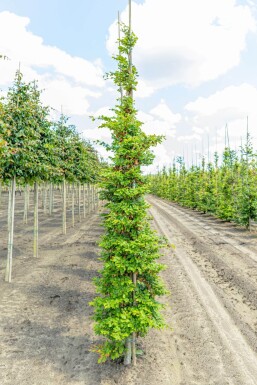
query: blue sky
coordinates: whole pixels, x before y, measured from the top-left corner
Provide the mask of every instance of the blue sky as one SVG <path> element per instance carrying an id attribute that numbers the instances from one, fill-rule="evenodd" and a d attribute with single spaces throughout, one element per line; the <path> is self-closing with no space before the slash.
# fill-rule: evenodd
<path id="1" fill-rule="evenodd" d="M 231 146 L 238 147 L 245 132 L 247 115 L 254 144 L 257 149 L 257 36 L 257 2 L 249 0 L 164 0 L 134 0 L 133 5 L 133 28 L 139 39 L 133 55 L 135 64 L 139 71 L 140 79 L 136 100 L 140 118 L 145 124 L 145 132 L 165 134 L 167 139 L 155 150 L 156 159 L 151 171 L 158 166 L 169 165 L 175 157 L 184 153 L 188 161 L 208 152 L 207 145 L 209 140 L 209 152 L 220 151 L 224 144 L 224 127 L 228 123 Z M 8 62 L 0 61 L 0 88 L 3 94 L 10 85 L 19 61 L 26 80 L 38 79 L 40 88 L 44 89 L 43 100 L 55 109 L 54 116 L 58 117 L 61 107 L 83 135 L 91 140 L 99 139 L 110 140 L 108 130 L 100 130 L 90 121 L 89 116 L 108 112 L 115 102 L 117 95 L 112 83 L 103 81 L 103 74 L 115 65 L 111 58 L 117 37 L 117 11 L 121 11 L 123 21 L 127 20 L 127 0 L 78 0 L 70 1 L 44 0 L 0 0 L 0 52 L 10 57 Z"/>

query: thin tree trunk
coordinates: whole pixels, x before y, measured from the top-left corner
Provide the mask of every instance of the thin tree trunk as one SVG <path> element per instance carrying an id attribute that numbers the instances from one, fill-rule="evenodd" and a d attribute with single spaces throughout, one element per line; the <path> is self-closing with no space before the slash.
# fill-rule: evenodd
<path id="1" fill-rule="evenodd" d="M 83 184 L 83 216 L 84 220 L 86 216 L 86 203 L 85 188 L 85 184 Z"/>
<path id="2" fill-rule="evenodd" d="M 75 225 L 75 211 L 74 207 L 75 203 L 75 193 L 74 188 L 74 184 L 73 182 L 72 189 L 72 227 L 76 226 Z"/>
<path id="3" fill-rule="evenodd" d="M 35 258 L 38 258 L 38 184 L 36 181 L 34 184 L 34 246 L 33 250 L 34 250 L 33 254 Z"/>
<path id="4" fill-rule="evenodd" d="M 30 185 L 28 185 L 28 189 L 27 204 L 27 209 L 29 213 L 30 205 Z"/>
<path id="5" fill-rule="evenodd" d="M 64 178 L 63 183 L 63 192 L 62 196 L 63 204 L 63 234 L 66 234 L 67 230 L 66 221 L 66 182 Z"/>
<path id="6" fill-rule="evenodd" d="M 54 184 L 50 183 L 49 188 L 49 214 L 51 217 L 53 210 L 53 185 Z"/>
<path id="7" fill-rule="evenodd" d="M 134 331 L 132 334 L 131 352 L 132 356 L 132 362 L 135 367 L 136 363 L 136 334 Z M 137 277 L 135 272 L 133 272 L 132 275 L 132 280 L 135 288 L 133 292 L 133 306 L 137 305 L 136 304 L 135 295 L 136 286 L 137 282 Z M 132 15 L 132 7 L 131 0 L 129 0 L 129 30 L 131 35 L 131 27 L 132 21 L 131 23 Z M 130 75 L 132 72 L 132 51 L 131 48 L 128 54 L 129 68 Z M 133 89 L 131 88 L 131 89 L 128 93 L 128 97 L 129 95 L 132 99 L 133 97 Z M 133 188 L 135 188 L 135 181 L 133 184 Z"/>
<path id="8" fill-rule="evenodd" d="M 11 192 L 12 186 L 12 181 L 11 183 L 8 187 L 8 224 L 7 222 L 8 226 L 8 232 L 10 232 L 11 216 L 11 210 L 12 196 Z"/>
<path id="9" fill-rule="evenodd" d="M 47 191 L 47 185 L 45 182 L 44 187 L 44 214 L 47 214 L 47 194 L 48 196 Z"/>
<path id="10" fill-rule="evenodd" d="M 81 208 L 80 204 L 81 200 L 81 186 L 79 182 L 78 185 L 78 210 L 79 222 L 81 222 Z"/>
<path id="11" fill-rule="evenodd" d="M 87 207 L 88 205 L 87 210 L 89 215 L 90 212 L 90 186 L 88 183 L 87 188 Z"/>
<path id="12" fill-rule="evenodd" d="M 96 197 L 95 193 L 96 193 L 95 189 L 95 185 L 92 186 L 93 194 L 93 199 L 92 197 L 93 201 L 93 210 L 95 213 L 96 207 Z"/>
<path id="13" fill-rule="evenodd" d="M 97 187 L 96 189 L 96 198 L 97 210 L 99 207 L 99 191 Z"/>
<path id="14" fill-rule="evenodd" d="M 41 197 L 41 208 L 44 209 L 44 195 L 45 191 L 43 186 L 41 186 L 41 188 L 39 190 Z"/>
<path id="15" fill-rule="evenodd" d="M 8 245 L 7 264 L 6 268 L 5 281 L 6 281 L 10 283 L 11 282 L 12 274 L 12 267 L 13 247 L 14 223 L 15 200 L 15 196 L 16 180 L 15 175 L 12 180 L 11 185 L 9 192 L 9 198 L 8 219 Z"/>
<path id="16" fill-rule="evenodd" d="M 132 337 L 128 337 L 126 340 L 125 345 L 126 349 L 124 359 L 124 365 L 127 366 L 131 364 L 132 349 L 131 338 Z"/>
<path id="17" fill-rule="evenodd" d="M 133 366 L 136 366 L 137 361 L 136 354 L 136 334 L 134 331 L 132 334 L 132 362 Z M 137 274 L 134 272 L 133 271 L 132 277 L 133 283 L 136 290 L 137 280 Z M 135 289 L 133 292 L 133 306 L 136 306 Z"/>
<path id="18" fill-rule="evenodd" d="M 27 224 L 28 212 L 28 187 L 29 186 L 25 185 L 24 190 L 24 210 L 23 221 L 26 225 Z"/>

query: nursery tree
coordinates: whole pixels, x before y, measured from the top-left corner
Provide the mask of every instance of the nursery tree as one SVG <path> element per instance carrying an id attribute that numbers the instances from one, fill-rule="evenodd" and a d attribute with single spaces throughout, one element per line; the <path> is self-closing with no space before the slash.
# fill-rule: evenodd
<path id="1" fill-rule="evenodd" d="M 35 82 L 25 83 L 21 72 L 17 71 L 13 85 L 9 90 L 6 99 L 1 108 L 0 131 L 0 136 L 8 149 L 0 160 L 0 166 L 3 180 L 11 182 L 10 192 L 9 223 L 8 250 L 6 274 L 6 280 L 11 282 L 14 219 L 15 193 L 16 181 L 18 180 L 24 183 L 35 183 L 35 217 L 34 240 L 34 255 L 37 256 L 38 240 L 37 193 L 37 182 L 46 176 L 51 168 L 50 165 L 50 123 L 47 121 L 48 109 L 41 104 L 40 99 L 40 95 Z"/>
<path id="2" fill-rule="evenodd" d="M 102 239 L 100 245 L 102 249 L 101 259 L 105 262 L 100 277 L 96 279 L 97 290 L 99 294 L 92 303 L 95 308 L 95 333 L 103 336 L 107 339 L 102 345 L 97 347 L 96 351 L 100 354 L 99 362 L 104 362 L 108 357 L 114 359 L 123 356 L 125 365 L 136 362 L 136 336 L 145 336 L 150 328 L 161 328 L 165 325 L 160 312 L 162 306 L 155 297 L 165 294 L 165 289 L 157 274 L 164 268 L 156 261 L 159 257 L 160 240 L 150 228 L 147 212 L 148 206 L 143 198 L 148 189 L 145 178 L 142 174 L 141 166 L 151 164 L 154 157 L 150 148 L 161 142 L 162 137 L 154 135 L 146 135 L 142 130 L 142 123 L 138 120 L 132 93 L 136 90 L 137 80 L 137 72 L 131 61 L 131 53 L 137 39 L 129 27 L 122 25 L 123 36 L 119 40 L 118 55 L 114 57 L 118 65 L 118 70 L 108 74 L 108 78 L 112 79 L 120 92 L 120 97 L 117 104 L 113 110 L 115 116 L 111 117 L 102 116 L 102 127 L 108 127 L 112 135 L 112 145 L 106 145 L 107 150 L 112 151 L 111 164 L 105 171 L 102 178 L 102 199 L 107 201 L 106 207 L 108 212 L 104 214 L 105 234 Z"/>

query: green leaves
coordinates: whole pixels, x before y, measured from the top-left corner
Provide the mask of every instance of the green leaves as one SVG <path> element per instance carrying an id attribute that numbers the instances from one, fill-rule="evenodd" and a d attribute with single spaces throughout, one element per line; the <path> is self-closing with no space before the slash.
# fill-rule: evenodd
<path id="1" fill-rule="evenodd" d="M 161 241 L 149 226 L 147 211 L 148 206 L 144 199 L 144 195 L 148 190 L 146 180 L 141 171 L 141 166 L 151 164 L 153 157 L 151 148 L 161 142 L 162 137 L 157 135 L 146 135 L 142 130 L 142 124 L 137 118 L 137 114 L 131 92 L 136 89 L 137 79 L 137 72 L 134 66 L 130 66 L 130 53 L 136 42 L 137 38 L 127 27 L 123 26 L 123 37 L 120 41 L 119 52 L 115 59 L 118 65 L 118 70 L 107 75 L 124 93 L 113 110 L 114 115 L 110 117 L 101 116 L 102 123 L 100 127 L 109 128 L 112 134 L 112 144 L 105 147 L 112 152 L 111 165 L 103 172 L 100 184 L 102 188 L 101 197 L 107 201 L 106 206 L 107 211 L 104 215 L 105 234 L 102 238 L 100 245 L 102 249 L 101 258 L 105 263 L 100 276 L 95 282 L 99 295 L 92 303 L 95 309 L 95 332 L 108 340 L 95 350 L 100 354 L 99 362 L 103 362 L 108 358 L 115 359 L 122 356 L 125 352 L 125 340 L 135 333 L 142 336 L 146 335 L 150 328 L 164 328 L 164 322 L 160 312 L 163 307 L 155 298 L 166 293 L 165 289 L 157 274 L 165 267 L 156 262 L 160 255 Z"/>
<path id="2" fill-rule="evenodd" d="M 60 182 L 64 178 L 72 182 L 79 181 L 83 183 L 90 182 L 95 182 L 101 166 L 97 155 L 91 144 L 80 138 L 74 126 L 67 124 L 68 119 L 63 114 L 58 123 L 52 123 L 49 117 L 49 108 L 42 105 L 40 98 L 41 93 L 37 87 L 36 82 L 24 83 L 22 75 L 19 71 L 16 74 L 13 86 L 9 90 L 6 100 L 0 101 L 0 177 L 5 181 L 11 180 L 14 176 L 18 177 L 20 182 L 31 183 L 37 180 L 50 180 Z"/>
<path id="3" fill-rule="evenodd" d="M 206 168 L 204 159 L 201 167 L 197 166 L 192 166 L 188 171 L 185 167 L 183 160 L 178 161 L 179 167 L 174 166 L 169 170 L 164 169 L 156 175 L 149 176 L 148 179 L 152 193 L 164 198 L 177 202 L 182 205 L 204 212 L 208 212 L 228 221 L 233 221 L 248 227 L 250 219 L 257 220 L 257 158 L 253 151 L 249 135 L 248 134 L 245 146 L 241 147 L 240 156 L 233 150 L 225 148 L 220 166 L 218 164 L 218 158 L 216 153 L 214 164 L 209 163 Z"/>

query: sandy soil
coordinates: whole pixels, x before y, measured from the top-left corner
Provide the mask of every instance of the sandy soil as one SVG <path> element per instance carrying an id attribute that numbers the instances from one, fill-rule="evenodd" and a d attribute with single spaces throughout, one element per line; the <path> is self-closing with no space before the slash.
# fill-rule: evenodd
<path id="1" fill-rule="evenodd" d="M 40 211 L 40 242 L 39 259 L 34 259 L 32 255 L 32 227 L 33 217 L 31 212 L 28 225 L 22 223 L 22 197 L 17 196 L 13 281 L 10 285 L 3 281 L 6 252 L 6 215 L 3 211 L 4 203 L 0 210 L 0 385 L 154 385 L 160 384 L 171 385 L 226 385 L 257 385 L 257 379 L 257 242 L 256 237 L 237 227 L 179 207 L 159 199 L 149 197 L 155 228 L 177 246 L 175 252 L 166 249 L 163 261 L 168 267 L 162 275 L 171 294 L 162 300 L 167 304 L 165 315 L 170 328 L 160 332 L 152 330 L 140 344 L 146 355 L 139 359 L 137 367 L 129 369 L 118 363 L 97 364 L 97 357 L 90 349 L 100 339 L 93 334 L 92 309 L 87 303 L 95 296 L 92 278 L 97 275 L 101 265 L 97 243 L 102 232 L 99 213 L 91 213 L 73 228 L 68 227 L 67 236 L 61 235 L 61 216 L 57 201 L 54 215 L 50 217 Z"/>

